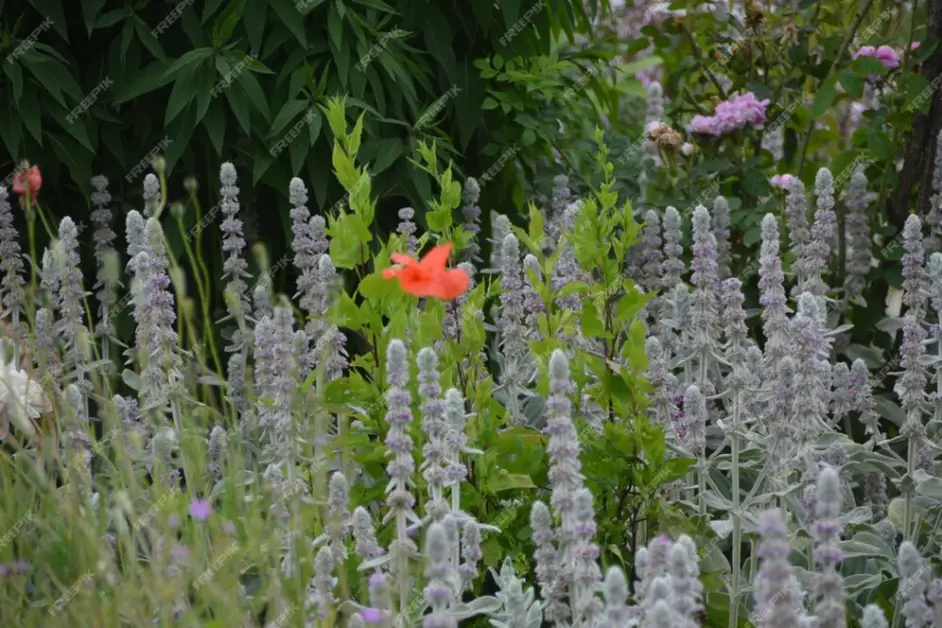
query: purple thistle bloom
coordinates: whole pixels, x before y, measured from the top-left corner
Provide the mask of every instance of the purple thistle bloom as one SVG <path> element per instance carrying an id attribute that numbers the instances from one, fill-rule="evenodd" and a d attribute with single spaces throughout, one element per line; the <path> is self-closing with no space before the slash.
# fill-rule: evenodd
<path id="1" fill-rule="evenodd" d="M 212 506 L 207 500 L 193 500 L 189 506 L 189 513 L 192 518 L 197 521 L 205 521 L 210 515 L 212 511 Z"/>

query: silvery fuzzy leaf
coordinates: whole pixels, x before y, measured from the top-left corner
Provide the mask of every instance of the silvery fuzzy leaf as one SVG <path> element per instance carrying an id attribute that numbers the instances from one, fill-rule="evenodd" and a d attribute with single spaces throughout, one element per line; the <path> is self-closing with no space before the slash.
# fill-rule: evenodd
<path id="1" fill-rule="evenodd" d="M 720 539 L 724 539 L 733 531 L 733 522 L 729 519 L 724 519 L 720 520 L 711 520 L 709 524 L 711 528 L 717 535 Z"/>
<path id="2" fill-rule="evenodd" d="M 869 545 L 877 550 L 876 556 L 880 557 L 892 562 L 896 560 L 896 551 L 889 545 L 887 541 L 878 535 L 868 530 L 863 530 L 854 535 L 853 540 Z"/>
<path id="3" fill-rule="evenodd" d="M 838 519 L 844 526 L 867 523 L 871 522 L 873 518 L 873 514 L 870 508 L 865 506 L 861 506 L 841 515 Z"/>
<path id="4" fill-rule="evenodd" d="M 872 347 L 868 347 L 858 344 L 851 344 L 842 351 L 852 361 L 858 359 L 862 359 L 870 369 L 876 369 L 884 366 L 883 353 L 881 350 Z"/>
<path id="5" fill-rule="evenodd" d="M 920 481 L 914 477 L 916 484 L 915 490 L 918 494 L 933 498 L 937 500 L 942 500 L 942 479 L 930 477 L 921 481 Z"/>
<path id="6" fill-rule="evenodd" d="M 714 491 L 708 491 L 703 494 L 704 501 L 708 506 L 716 509 L 725 511 L 731 509 L 733 505 L 731 501 L 720 495 Z"/>
<path id="7" fill-rule="evenodd" d="M 846 332 L 853 328 L 853 324 L 845 324 L 830 330 L 826 331 L 824 335 L 826 338 L 836 336 Z"/>
<path id="8" fill-rule="evenodd" d="M 860 593 L 874 589 L 883 582 L 885 578 L 883 574 L 858 574 L 850 575 L 844 578 L 844 586 L 850 596 L 855 597 Z"/>
<path id="9" fill-rule="evenodd" d="M 883 396 L 875 398 L 876 408 L 877 412 L 884 418 L 894 423 L 895 425 L 900 426 L 905 422 L 905 414 L 898 404 Z"/>
<path id="10" fill-rule="evenodd" d="M 483 614 L 488 615 L 495 613 L 501 609 L 501 603 L 497 598 L 492 596 L 482 596 L 468 603 L 461 603 L 456 605 L 449 611 L 449 615 L 460 621 L 474 616 Z"/>
<path id="11" fill-rule="evenodd" d="M 368 571 L 382 567 L 390 562 L 393 558 L 392 553 L 387 553 L 382 556 L 363 562 L 358 567 L 358 571 Z"/>

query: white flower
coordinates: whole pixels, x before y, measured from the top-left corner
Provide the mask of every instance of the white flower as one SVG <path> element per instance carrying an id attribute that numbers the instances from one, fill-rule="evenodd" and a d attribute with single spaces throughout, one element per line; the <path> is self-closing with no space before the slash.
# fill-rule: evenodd
<path id="1" fill-rule="evenodd" d="M 681 148 L 681 151 L 684 156 L 692 156 L 696 151 L 696 146 L 690 143 L 684 143 Z"/>
<path id="2" fill-rule="evenodd" d="M 891 287 L 888 290 L 885 303 L 886 307 L 885 312 L 888 317 L 893 318 L 898 318 L 901 312 L 903 292 L 902 290 Z"/>
<path id="3" fill-rule="evenodd" d="M 35 430 L 30 419 L 38 419 L 42 413 L 51 412 L 53 408 L 47 396 L 38 383 L 30 379 L 28 375 L 24 370 L 15 368 L 0 358 L 0 428 L 12 420 L 17 427 L 31 436 L 35 435 Z"/>

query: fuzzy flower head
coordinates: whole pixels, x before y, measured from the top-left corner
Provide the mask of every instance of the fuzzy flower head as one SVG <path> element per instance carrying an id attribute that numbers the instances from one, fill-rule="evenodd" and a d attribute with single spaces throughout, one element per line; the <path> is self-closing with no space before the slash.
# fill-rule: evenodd
<path id="1" fill-rule="evenodd" d="M 688 132 L 715 136 L 720 137 L 748 126 L 759 128 L 766 123 L 766 110 L 769 103 L 768 99 L 759 101 L 751 91 L 733 97 L 728 101 L 722 103 L 717 106 L 713 116 L 696 115 L 687 127 Z"/>
<path id="2" fill-rule="evenodd" d="M 192 518 L 197 521 L 204 521 L 208 518 L 212 511 L 211 504 L 205 500 L 193 500 L 189 506 L 189 513 Z"/>
<path id="3" fill-rule="evenodd" d="M 782 190 L 786 190 L 794 183 L 795 179 L 793 175 L 785 173 L 787 174 L 776 174 L 770 178 L 770 184 L 774 187 L 781 188 Z"/>

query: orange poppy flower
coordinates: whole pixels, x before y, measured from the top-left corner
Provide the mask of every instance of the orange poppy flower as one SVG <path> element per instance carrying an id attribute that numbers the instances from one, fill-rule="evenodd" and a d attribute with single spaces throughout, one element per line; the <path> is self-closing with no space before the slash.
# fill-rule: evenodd
<path id="1" fill-rule="evenodd" d="M 446 267 L 452 246 L 451 242 L 433 247 L 420 261 L 405 254 L 393 253 L 390 259 L 397 265 L 383 270 L 383 277 L 387 279 L 397 278 L 403 290 L 419 297 L 432 297 L 444 300 L 453 300 L 466 291 L 470 283 L 470 278 L 467 272 L 462 269 L 450 269 Z"/>

